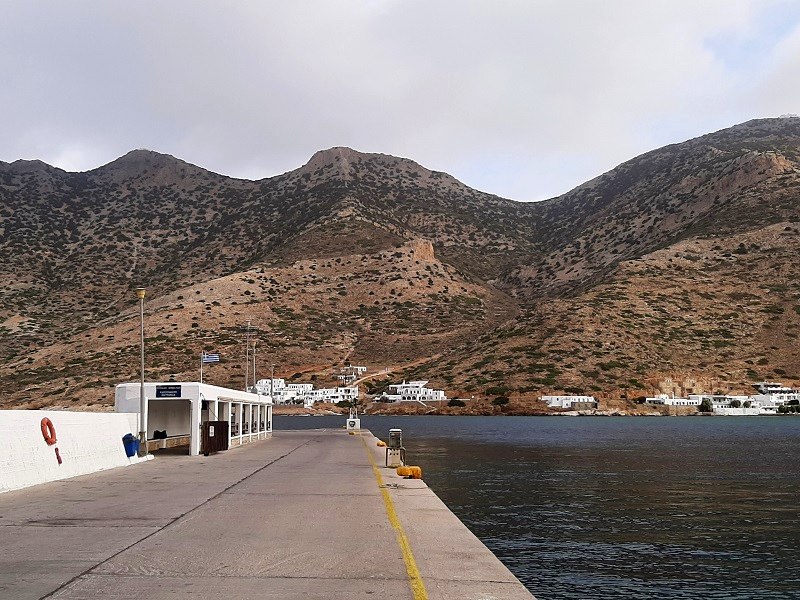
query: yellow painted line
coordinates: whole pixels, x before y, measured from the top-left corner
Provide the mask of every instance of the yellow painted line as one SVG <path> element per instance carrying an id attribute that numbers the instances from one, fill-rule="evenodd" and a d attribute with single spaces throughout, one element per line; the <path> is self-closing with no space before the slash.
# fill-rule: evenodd
<path id="1" fill-rule="evenodd" d="M 360 437 L 366 451 L 376 479 L 383 497 L 389 522 L 395 531 L 398 544 L 402 554 L 414 600 L 428 600 L 427 592 L 422 578 L 417 566 L 407 537 L 400 522 L 390 495 L 386 488 L 380 471 L 375 461 L 371 450 L 367 445 L 365 439 Z"/>

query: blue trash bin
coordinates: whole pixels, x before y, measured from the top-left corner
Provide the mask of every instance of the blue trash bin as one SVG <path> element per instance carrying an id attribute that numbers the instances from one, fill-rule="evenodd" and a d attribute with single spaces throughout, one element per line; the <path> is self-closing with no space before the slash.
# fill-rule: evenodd
<path id="1" fill-rule="evenodd" d="M 128 457 L 132 457 L 138 454 L 139 449 L 140 445 L 140 441 L 130 433 L 125 435 L 122 439 L 126 454 Z"/>

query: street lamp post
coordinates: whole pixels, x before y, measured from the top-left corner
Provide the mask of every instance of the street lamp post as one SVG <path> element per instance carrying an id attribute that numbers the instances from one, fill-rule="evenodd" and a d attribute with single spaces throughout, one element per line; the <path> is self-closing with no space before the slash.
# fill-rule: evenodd
<path id="1" fill-rule="evenodd" d="M 139 456 L 147 456 L 147 406 L 144 387 L 145 379 L 145 348 L 144 325 L 144 301 L 146 293 L 146 288 L 136 288 L 136 294 L 140 302 L 140 357 L 141 361 L 140 378 L 140 414 L 139 439 L 140 443 L 139 450 Z"/>

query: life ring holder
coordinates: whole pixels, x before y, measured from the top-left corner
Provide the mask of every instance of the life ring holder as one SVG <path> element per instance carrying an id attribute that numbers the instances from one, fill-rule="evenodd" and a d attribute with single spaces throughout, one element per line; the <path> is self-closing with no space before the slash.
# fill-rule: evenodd
<path id="1" fill-rule="evenodd" d="M 56 433 L 55 428 L 52 422 L 49 418 L 46 417 L 41 420 L 41 430 L 44 440 L 48 446 L 54 445 L 57 441 Z"/>

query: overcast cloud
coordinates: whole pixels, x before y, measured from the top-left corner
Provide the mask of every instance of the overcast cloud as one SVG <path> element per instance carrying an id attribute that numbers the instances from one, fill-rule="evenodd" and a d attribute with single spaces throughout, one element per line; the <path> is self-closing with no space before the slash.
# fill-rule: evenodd
<path id="1" fill-rule="evenodd" d="M 219 173 L 246 178 L 268 177 L 301 166 L 317 150 L 339 145 L 409 157 L 430 168 L 448 172 L 473 187 L 518 200 L 536 200 L 560 194 L 642 152 L 755 118 L 800 111 L 800 4 L 794 0 L 586 0 L 458 1 L 402 0 L 254 2 L 185 0 L 120 2 L 43 1 L 23 2 L 4 0 L 0 28 L 0 113 L 3 117 L 0 159 L 37 158 L 71 171 L 95 168 L 136 147 L 168 153 Z"/>

